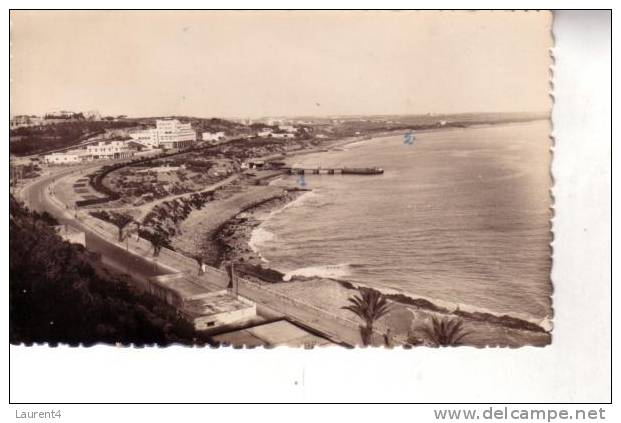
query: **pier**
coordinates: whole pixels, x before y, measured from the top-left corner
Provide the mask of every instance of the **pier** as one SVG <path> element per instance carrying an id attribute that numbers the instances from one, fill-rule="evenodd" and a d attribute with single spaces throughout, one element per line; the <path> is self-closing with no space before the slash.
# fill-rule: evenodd
<path id="1" fill-rule="evenodd" d="M 383 174 L 384 170 L 378 167 L 364 168 L 350 168 L 346 167 L 332 168 L 315 167 L 317 168 L 291 167 L 284 167 L 283 169 L 289 174 L 299 175 L 302 174 L 313 174 L 317 175 L 324 174 L 330 175 L 341 174 L 353 174 L 366 175 Z"/>

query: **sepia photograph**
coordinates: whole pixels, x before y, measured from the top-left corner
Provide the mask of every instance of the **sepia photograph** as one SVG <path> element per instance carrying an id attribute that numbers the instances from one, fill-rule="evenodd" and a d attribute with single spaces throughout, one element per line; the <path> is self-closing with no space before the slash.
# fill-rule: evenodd
<path id="1" fill-rule="evenodd" d="M 555 342 L 552 271 L 552 72 L 552 11 L 337 11 L 13 10 L 10 14 L 10 71 L 9 338 L 12 345 L 163 347 L 174 345 L 245 348 L 339 348 L 548 347 Z"/>

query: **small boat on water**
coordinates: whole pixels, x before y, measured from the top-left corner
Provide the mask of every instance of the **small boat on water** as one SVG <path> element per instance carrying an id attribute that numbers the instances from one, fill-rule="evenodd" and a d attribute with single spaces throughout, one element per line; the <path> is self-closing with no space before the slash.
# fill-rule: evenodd
<path id="1" fill-rule="evenodd" d="M 366 174 L 364 175 L 371 174 L 383 174 L 384 170 L 381 168 L 375 167 L 371 167 L 373 168 L 343 168 L 342 170 L 342 174 Z"/>

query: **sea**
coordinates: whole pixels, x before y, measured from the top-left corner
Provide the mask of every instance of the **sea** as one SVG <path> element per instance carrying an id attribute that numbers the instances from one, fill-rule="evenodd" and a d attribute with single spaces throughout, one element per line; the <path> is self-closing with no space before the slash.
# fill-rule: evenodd
<path id="1" fill-rule="evenodd" d="M 289 159 L 288 164 L 309 167 L 382 167 L 383 175 L 304 175 L 304 184 L 311 190 L 279 210 L 271 211 L 253 232 L 249 244 L 270 267 L 286 274 L 285 279 L 302 283 L 309 278 L 333 279 L 376 288 L 387 293 L 400 293 L 415 298 L 423 298 L 442 306 L 514 316 L 534 322 L 548 321 L 552 315 L 550 270 L 551 266 L 551 224 L 550 123 L 546 121 L 442 129 L 400 134 L 359 141 L 325 152 L 302 155 Z M 293 175 L 271 182 L 285 186 L 301 183 L 300 178 Z"/>

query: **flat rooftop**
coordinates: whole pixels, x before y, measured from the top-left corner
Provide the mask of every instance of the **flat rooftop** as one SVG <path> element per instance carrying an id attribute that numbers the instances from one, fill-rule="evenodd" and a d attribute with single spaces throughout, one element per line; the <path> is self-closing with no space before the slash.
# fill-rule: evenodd
<path id="1" fill-rule="evenodd" d="M 275 322 L 263 324 L 214 336 L 213 339 L 225 345 L 254 347 L 257 346 L 279 346 L 302 347 L 312 347 L 333 344 L 329 340 L 316 335 L 286 320 L 280 320 Z"/>
<path id="2" fill-rule="evenodd" d="M 65 225 L 60 225 L 54 226 L 55 231 L 59 234 L 61 235 L 65 235 L 69 236 L 73 235 L 84 234 L 84 232 L 75 228 L 70 225 L 69 225 L 63 224 Z"/>
<path id="3" fill-rule="evenodd" d="M 237 298 L 226 290 L 222 290 L 198 296 L 184 301 L 183 312 L 193 317 L 213 315 L 235 311 L 253 307 L 253 304 L 248 301 L 243 301 Z"/>
<path id="4" fill-rule="evenodd" d="M 207 289 L 195 283 L 185 275 L 182 273 L 176 273 L 174 274 L 167 274 L 149 278 L 149 281 L 161 287 L 175 292 L 183 299 L 191 298 L 208 292 Z"/>

